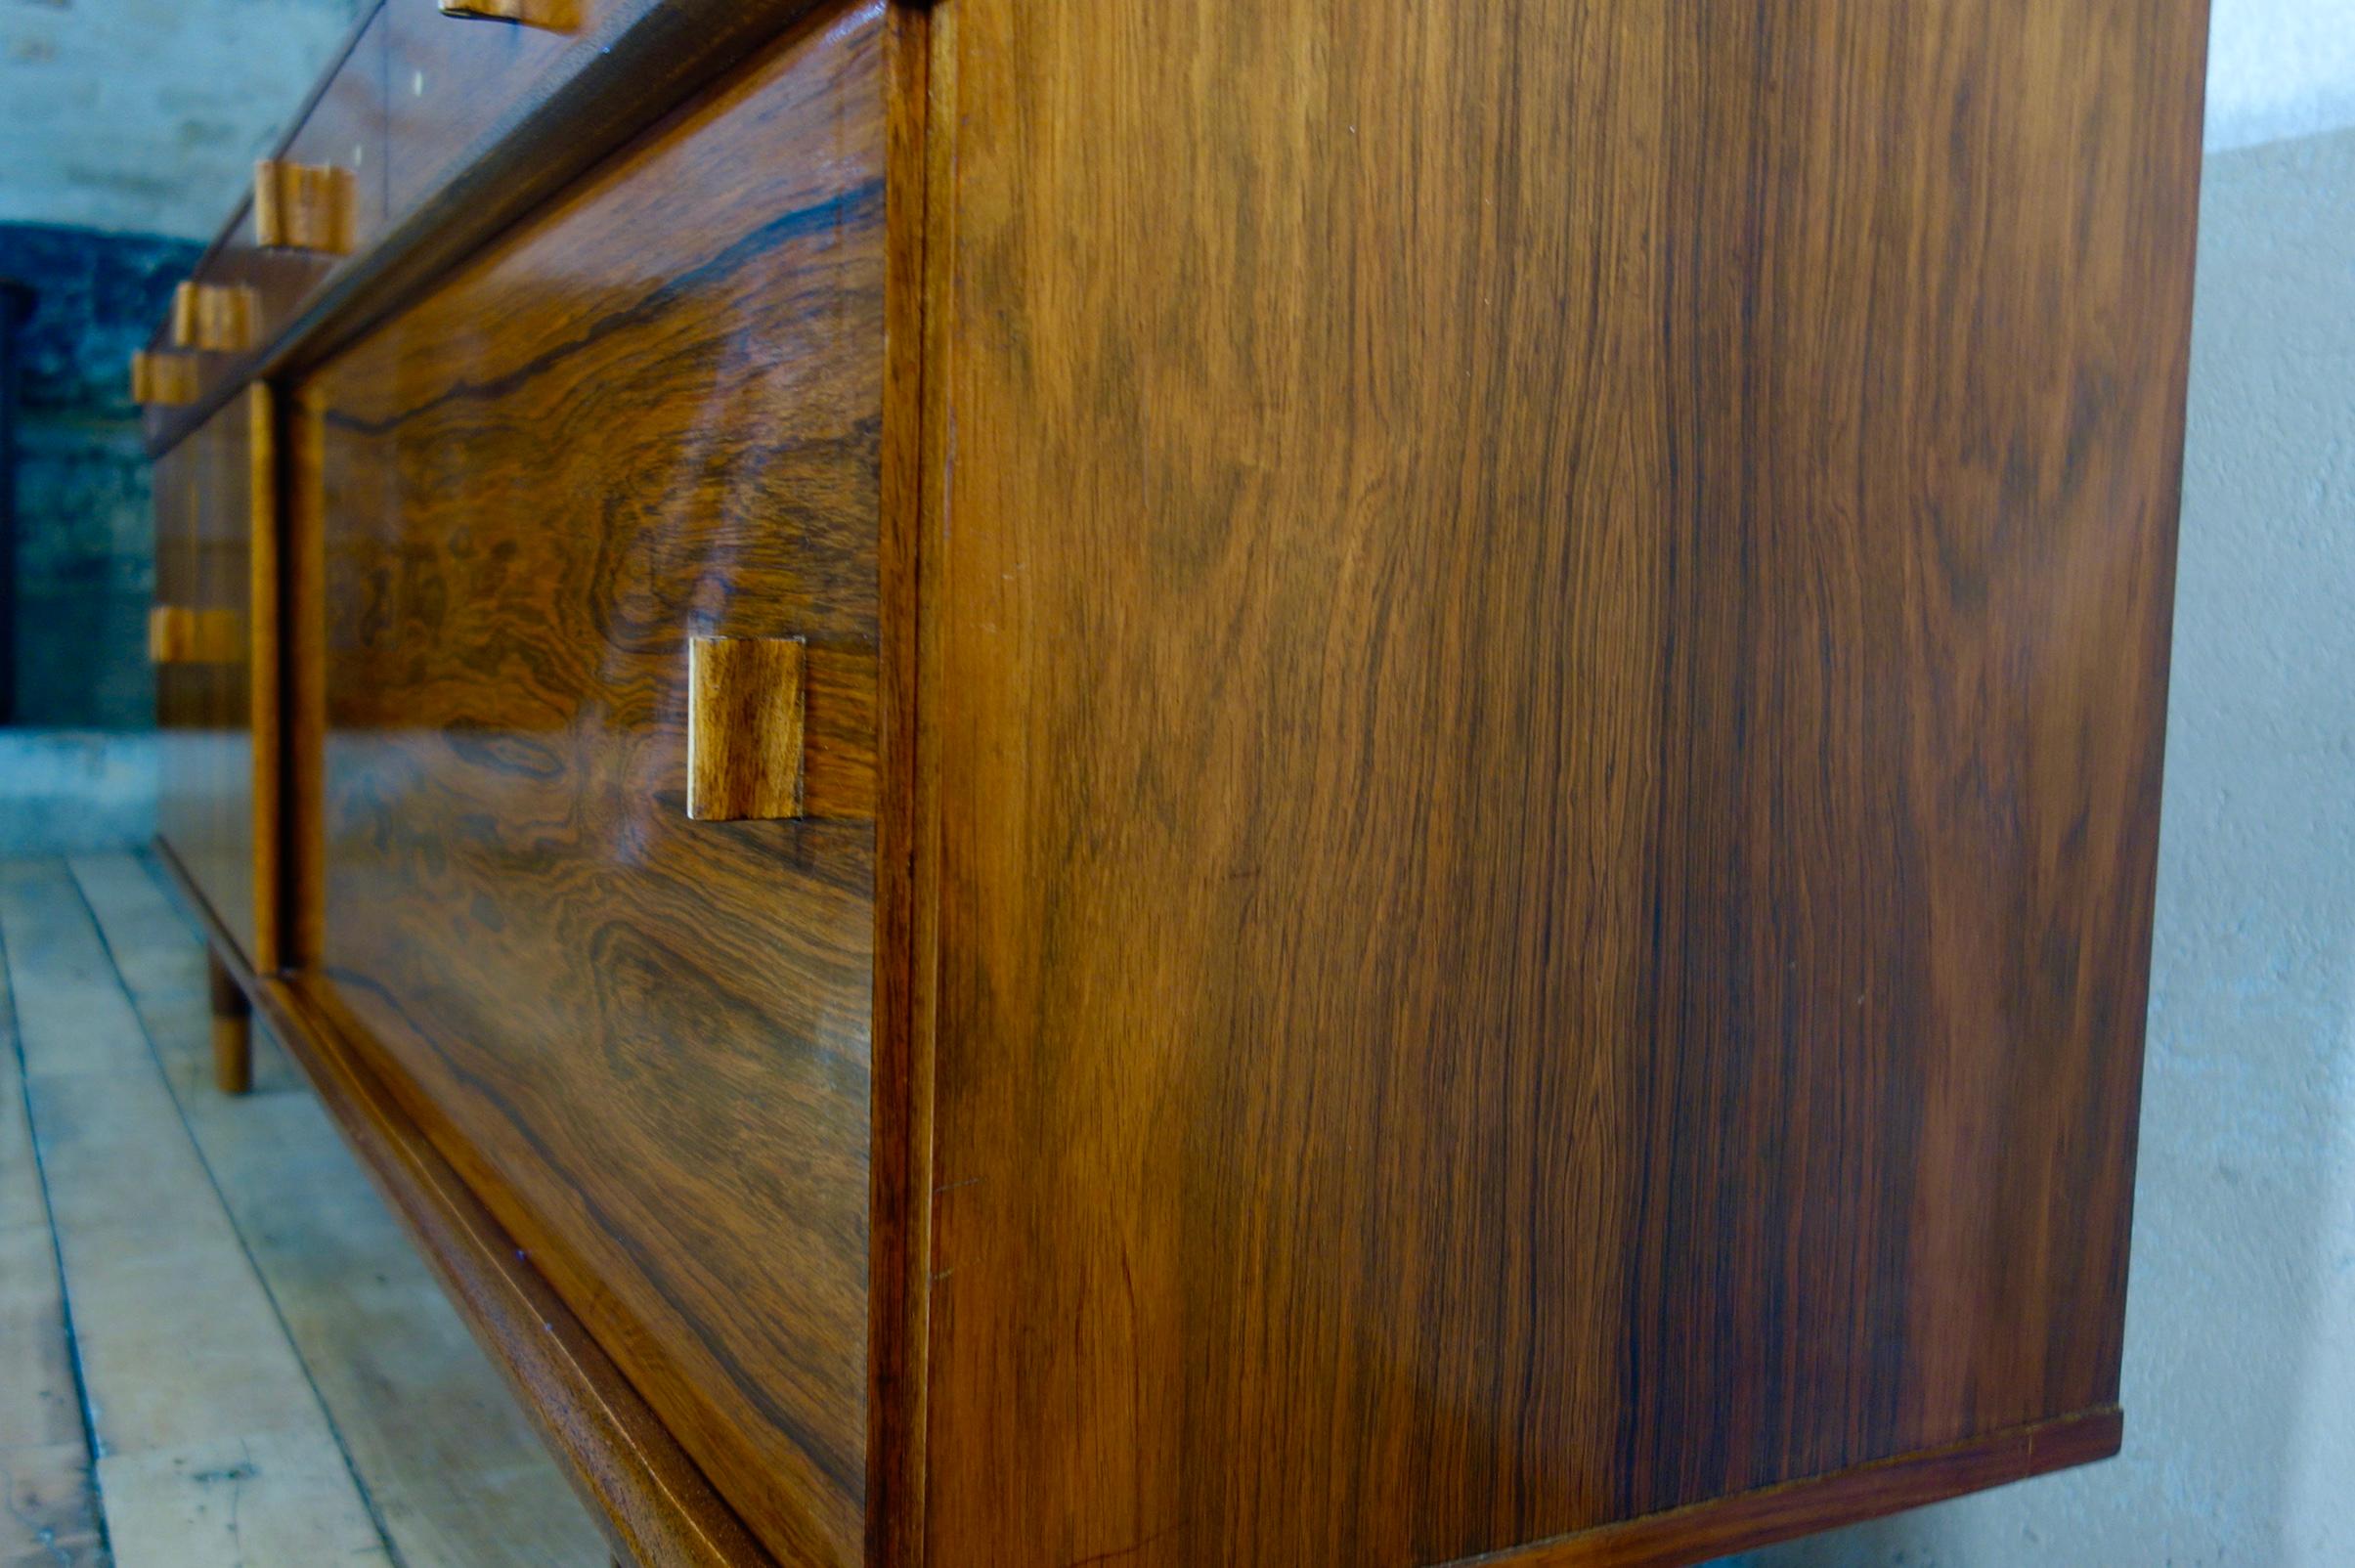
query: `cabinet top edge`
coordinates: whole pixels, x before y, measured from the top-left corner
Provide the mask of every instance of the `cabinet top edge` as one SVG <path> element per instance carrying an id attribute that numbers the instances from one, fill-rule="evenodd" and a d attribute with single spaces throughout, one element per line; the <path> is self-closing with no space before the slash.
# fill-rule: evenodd
<path id="1" fill-rule="evenodd" d="M 252 380 L 299 373 L 328 357 L 566 185 L 765 44 L 841 0 L 621 0 L 569 39 L 565 48 L 457 158 L 409 212 L 337 262 L 291 319 L 249 348 L 207 369 L 198 397 L 187 404 L 150 409 L 145 437 L 151 457 L 175 447 Z M 377 0 L 361 11 L 270 149 L 269 158 L 284 158 L 352 53 L 394 0 Z M 249 190 L 236 201 L 191 274 L 199 281 L 216 270 L 246 228 L 253 199 Z M 144 347 L 165 353 L 173 349 L 168 316 L 154 325 Z"/>

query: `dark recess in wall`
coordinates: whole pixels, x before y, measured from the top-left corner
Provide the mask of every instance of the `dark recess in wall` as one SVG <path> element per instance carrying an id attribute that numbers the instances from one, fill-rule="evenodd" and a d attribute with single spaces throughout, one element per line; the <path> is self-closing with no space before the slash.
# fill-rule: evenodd
<path id="1" fill-rule="evenodd" d="M 13 627 L 15 598 L 15 425 L 19 383 L 17 343 L 20 319 L 29 312 L 31 292 L 15 280 L 0 273 L 0 628 Z M 0 723 L 9 722 L 13 716 L 15 686 L 13 639 L 0 635 Z"/>
<path id="2" fill-rule="evenodd" d="M 19 400 L 15 419 L 13 623 L 1 629 L 13 652 L 14 688 L 5 709 L 11 723 L 66 728 L 139 728 L 153 722 L 153 685 L 145 655 L 144 620 L 153 576 L 148 467 L 126 383 L 126 363 L 165 310 L 172 285 L 192 269 L 202 247 L 183 240 L 25 224 L 0 224 L 0 273 L 30 290 L 29 308 L 21 310 L 16 344 Z"/>

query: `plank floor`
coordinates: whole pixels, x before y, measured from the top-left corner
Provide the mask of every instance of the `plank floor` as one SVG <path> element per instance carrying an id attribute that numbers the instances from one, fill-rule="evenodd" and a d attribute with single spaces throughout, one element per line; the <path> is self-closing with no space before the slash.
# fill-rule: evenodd
<path id="1" fill-rule="evenodd" d="M 283 1053 L 257 1027 L 254 1092 L 232 1100 L 212 1089 L 203 953 L 195 928 L 145 858 L 116 854 L 0 863 L 0 1568 L 273 1568 L 350 1563 L 420 1568 L 601 1568 L 609 1559 L 599 1534 Z"/>

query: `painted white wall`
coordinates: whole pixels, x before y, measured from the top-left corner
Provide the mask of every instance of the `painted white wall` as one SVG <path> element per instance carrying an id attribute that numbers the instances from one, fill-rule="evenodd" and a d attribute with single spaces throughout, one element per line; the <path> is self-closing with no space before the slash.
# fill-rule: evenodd
<path id="1" fill-rule="evenodd" d="M 155 834 L 158 741 L 153 732 L 41 730 L 0 727 L 0 858 L 145 847 Z"/>
<path id="2" fill-rule="evenodd" d="M 2289 137 L 2309 135 L 2355 124 L 2355 0 L 2212 0 L 2205 141 L 2210 152 L 2232 150 Z"/>
<path id="3" fill-rule="evenodd" d="M 2203 192 L 2145 1098 L 2122 1390 L 2127 1439 L 2119 1459 L 1755 1555 L 1752 1568 L 2336 1568 L 2355 1563 L 2355 128 L 2211 155 Z"/>
<path id="4" fill-rule="evenodd" d="M 344 35 L 357 9 L 356 0 L 0 0 L 0 222 L 32 222 L 208 240 L 251 177 L 251 160 L 273 141 Z"/>

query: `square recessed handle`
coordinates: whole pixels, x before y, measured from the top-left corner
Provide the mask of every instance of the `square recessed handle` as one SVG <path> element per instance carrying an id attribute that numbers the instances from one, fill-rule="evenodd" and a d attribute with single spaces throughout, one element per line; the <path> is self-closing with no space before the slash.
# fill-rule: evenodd
<path id="1" fill-rule="evenodd" d="M 250 660 L 250 634 L 248 621 L 240 612 L 228 607 L 198 608 L 181 605 L 152 605 L 148 625 L 148 649 L 151 662 L 159 665 L 244 665 Z"/>
<path id="2" fill-rule="evenodd" d="M 261 159 L 256 165 L 253 216 L 257 243 L 263 247 L 301 250 L 339 255 L 353 249 L 354 178 L 351 171 L 333 166 L 303 164 L 282 159 Z"/>
<path id="3" fill-rule="evenodd" d="M 151 662 L 158 666 L 193 662 L 196 637 L 196 612 L 187 606 L 157 604 L 151 607 L 148 626 L 148 649 Z"/>
<path id="4" fill-rule="evenodd" d="M 687 816 L 704 821 L 797 818 L 804 815 L 805 738 L 807 646 L 801 638 L 695 637 L 690 641 Z"/>
<path id="5" fill-rule="evenodd" d="M 573 31 L 580 25 L 577 0 L 439 0 L 442 15 L 458 18 L 502 21 L 555 31 Z"/>
<path id="6" fill-rule="evenodd" d="M 198 395 L 197 364 L 191 355 L 142 350 L 132 356 L 130 368 L 131 392 L 134 403 L 153 406 L 184 406 L 196 402 Z"/>
<path id="7" fill-rule="evenodd" d="M 255 310 L 255 291 L 247 286 L 184 281 L 176 285 L 171 307 L 171 337 L 176 348 L 238 353 L 253 346 Z"/>

